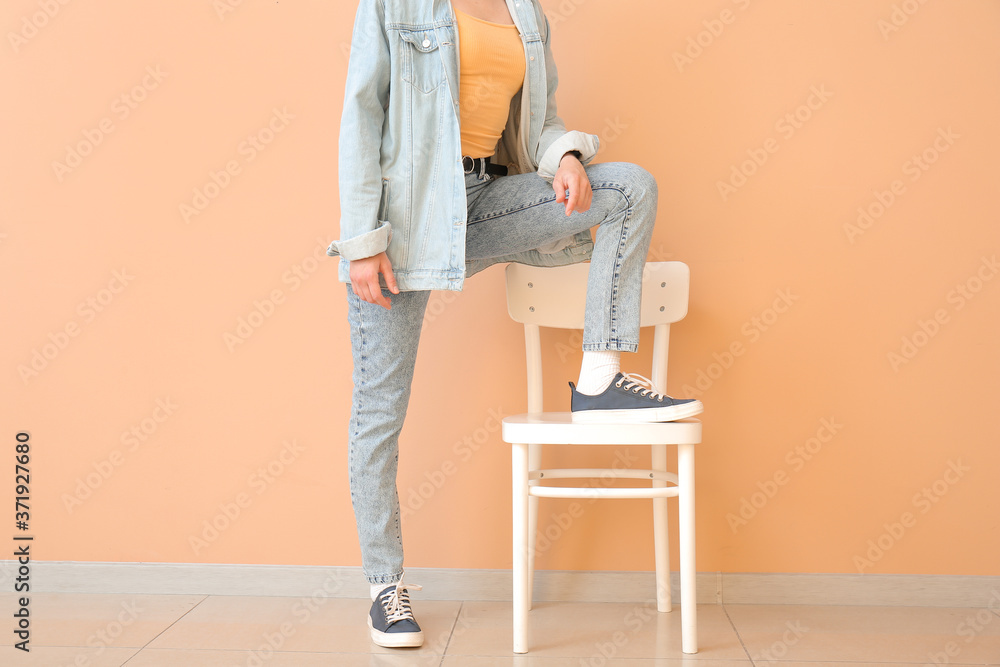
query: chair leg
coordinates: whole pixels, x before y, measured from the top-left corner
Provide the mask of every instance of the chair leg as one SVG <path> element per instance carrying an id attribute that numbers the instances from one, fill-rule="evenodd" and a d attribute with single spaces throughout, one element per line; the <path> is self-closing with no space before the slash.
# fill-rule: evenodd
<path id="1" fill-rule="evenodd" d="M 528 496 L 528 503 L 527 542 L 528 548 L 528 574 L 527 597 L 527 610 L 531 609 L 533 605 L 533 587 L 535 568 L 535 561 L 537 542 L 537 522 L 539 498 L 535 496 Z M 533 471 L 541 468 L 541 444 L 528 444 L 528 470 Z"/>
<path id="2" fill-rule="evenodd" d="M 682 653 L 697 653 L 696 567 L 695 550 L 695 454 L 694 444 L 678 445 L 679 516 L 681 600 Z"/>
<path id="3" fill-rule="evenodd" d="M 654 554 L 656 577 L 656 589 L 657 611 L 662 612 L 672 612 L 672 606 L 670 579 L 669 535 L 667 498 L 653 498 L 654 547 Z M 667 445 L 651 445 L 651 470 L 666 472 L 667 458 Z M 668 486 L 666 481 L 654 480 L 652 484 L 653 488 L 660 488 Z"/>
<path id="4" fill-rule="evenodd" d="M 528 573 L 528 444 L 512 444 L 512 467 L 513 579 L 513 653 L 527 653 Z"/>
<path id="5" fill-rule="evenodd" d="M 526 601 L 527 609 L 531 610 L 533 606 L 533 590 L 534 576 L 535 554 L 537 542 L 537 517 L 539 497 L 529 496 L 528 501 L 527 530 L 527 547 L 528 551 L 527 578 L 527 588 Z"/>

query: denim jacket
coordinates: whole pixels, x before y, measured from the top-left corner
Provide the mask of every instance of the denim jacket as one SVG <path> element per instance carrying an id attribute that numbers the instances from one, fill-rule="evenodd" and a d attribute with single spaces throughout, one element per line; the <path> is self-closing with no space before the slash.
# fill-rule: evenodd
<path id="1" fill-rule="evenodd" d="M 341 257 L 337 279 L 349 283 L 349 262 L 387 251 L 400 290 L 461 289 L 465 278 L 497 262 L 517 262 L 539 266 L 555 266 L 590 260 L 593 248 L 589 229 L 540 248 L 489 259 L 465 261 L 467 205 L 459 123 L 459 52 L 457 23 L 449 0 L 360 0 L 352 38 L 339 143 L 340 239 L 331 243 L 326 254 Z M 523 86 L 511 101 L 509 116 L 492 161 L 507 166 L 510 174 L 535 172 L 550 183 L 565 152 L 578 150 L 585 165 L 593 159 L 599 148 L 598 136 L 567 130 L 556 112 L 557 73 L 550 49 L 549 24 L 536 0 L 505 0 L 525 47 L 526 71 Z"/>

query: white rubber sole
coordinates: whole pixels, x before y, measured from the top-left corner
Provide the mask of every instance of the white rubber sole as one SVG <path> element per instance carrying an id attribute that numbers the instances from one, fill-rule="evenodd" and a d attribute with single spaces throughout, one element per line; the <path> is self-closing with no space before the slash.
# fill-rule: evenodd
<path id="1" fill-rule="evenodd" d="M 695 400 L 681 405 L 653 408 L 642 408 L 611 410 L 588 410 L 572 412 L 572 422 L 577 423 L 640 423 L 667 422 L 690 417 L 699 414 L 704 410 L 701 401 Z"/>
<path id="2" fill-rule="evenodd" d="M 422 630 L 418 632 L 394 633 L 385 633 L 377 630 L 373 627 L 371 617 L 367 615 L 367 624 L 369 628 L 372 641 L 377 645 L 389 648 L 420 647 L 423 643 L 424 639 Z"/>

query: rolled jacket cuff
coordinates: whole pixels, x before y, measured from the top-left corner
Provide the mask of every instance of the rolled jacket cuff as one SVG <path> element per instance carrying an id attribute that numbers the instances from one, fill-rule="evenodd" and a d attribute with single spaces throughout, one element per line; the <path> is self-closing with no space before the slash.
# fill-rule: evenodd
<path id="1" fill-rule="evenodd" d="M 349 261 L 371 257 L 385 251 L 391 239 L 392 232 L 390 222 L 382 221 L 379 227 L 363 234 L 344 240 L 333 241 L 325 253 L 330 256 L 339 256 Z"/>
<path id="2" fill-rule="evenodd" d="M 552 181 L 562 158 L 566 153 L 575 150 L 581 153 L 581 163 L 587 165 L 596 155 L 599 148 L 599 139 L 596 135 L 592 135 L 579 131 L 574 130 L 567 132 L 556 140 L 547 148 L 540 161 L 537 172 L 541 177 L 548 181 Z"/>

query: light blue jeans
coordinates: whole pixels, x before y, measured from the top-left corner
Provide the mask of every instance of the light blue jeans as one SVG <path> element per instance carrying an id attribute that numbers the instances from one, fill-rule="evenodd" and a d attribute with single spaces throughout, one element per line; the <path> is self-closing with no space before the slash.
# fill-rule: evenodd
<path id="1" fill-rule="evenodd" d="M 564 204 L 556 202 L 552 186 L 535 173 L 479 178 L 478 174 L 466 174 L 468 209 L 466 252 L 467 259 L 496 257 L 535 248 L 580 231 L 598 226 L 589 271 L 582 349 L 636 351 L 639 339 L 639 310 L 642 275 L 655 221 L 658 191 L 653 175 L 633 163 L 596 163 L 585 167 L 594 193 L 590 210 L 566 216 Z M 430 291 L 382 292 L 391 302 L 391 310 L 360 300 L 347 284 L 347 298 L 354 368 L 348 456 L 350 489 L 360 543 L 363 573 L 370 584 L 397 582 L 402 577 L 403 559 L 399 501 L 396 486 L 398 442 L 407 409 L 420 334 Z"/>

